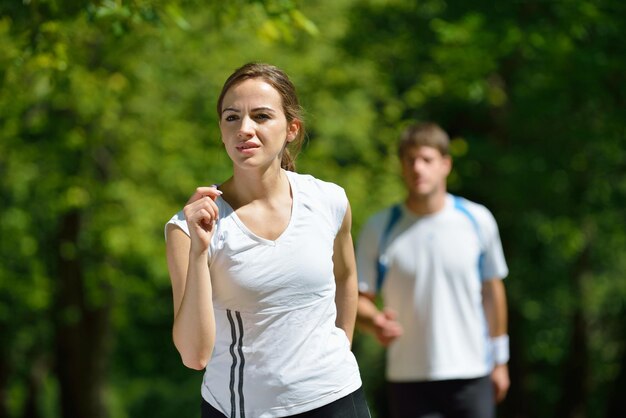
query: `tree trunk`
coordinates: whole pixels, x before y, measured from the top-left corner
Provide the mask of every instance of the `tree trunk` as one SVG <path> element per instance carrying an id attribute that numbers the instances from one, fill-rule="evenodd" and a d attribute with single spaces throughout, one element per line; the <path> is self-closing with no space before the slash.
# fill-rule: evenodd
<path id="1" fill-rule="evenodd" d="M 58 317 L 56 323 L 56 370 L 60 385 L 61 402 L 61 410 L 63 418 L 106 418 L 108 414 L 103 401 L 103 390 L 107 362 L 110 349 L 109 344 L 110 320 L 109 294 L 104 298 L 105 302 L 97 306 L 88 299 L 83 267 L 78 244 L 80 231 L 81 217 L 77 210 L 65 215 L 61 220 L 56 249 L 58 253 Z"/>
<path id="2" fill-rule="evenodd" d="M 535 416 L 532 403 L 526 402 L 530 395 L 527 391 L 525 382 L 528 378 L 528 362 L 525 355 L 525 347 L 529 346 L 525 343 L 524 330 L 517 324 L 522 324 L 524 321 L 521 314 L 514 306 L 509 306 L 509 332 L 511 336 L 510 343 L 511 358 L 508 365 L 511 382 L 510 388 L 506 398 L 498 407 L 498 416 L 514 418 L 529 418 Z"/>
<path id="3" fill-rule="evenodd" d="M 626 417 L 626 399 L 624 396 L 624 389 L 626 386 L 626 345 L 622 349 L 620 365 L 620 371 L 613 383 L 605 415 L 607 418 L 622 417 Z M 622 323 L 622 341 L 626 341 L 626 324 Z M 624 318 L 626 313 L 626 308 L 623 307 L 621 316 L 619 317 Z"/>
<path id="4" fill-rule="evenodd" d="M 556 408 L 555 416 L 565 418 L 583 418 L 587 417 L 586 408 L 588 399 L 589 379 L 589 356 L 587 322 L 584 309 L 582 283 L 584 275 L 588 271 L 590 247 L 589 242 L 581 254 L 572 275 L 573 281 L 573 292 L 575 300 L 575 307 L 572 318 L 572 332 L 569 346 L 570 350 L 567 359 L 564 364 L 562 391 L 561 398 Z"/>
<path id="5" fill-rule="evenodd" d="M 44 380 L 49 370 L 49 365 L 47 359 L 49 356 L 42 354 L 34 356 L 31 366 L 27 384 L 27 396 L 22 414 L 22 418 L 41 418 L 40 407 L 39 407 Z"/>
<path id="6" fill-rule="evenodd" d="M 564 374 L 562 386 L 563 390 L 561 398 L 557 407 L 557 412 L 554 416 L 565 418 L 585 418 L 588 393 L 589 370 L 588 365 L 588 335 L 586 330 L 587 324 L 581 308 L 577 308 L 572 320 L 572 332 L 569 355 L 567 360 L 564 364 Z"/>
<path id="7" fill-rule="evenodd" d="M 0 360 L 0 417 L 8 417 L 8 393 L 7 395 L 9 376 L 9 372 L 8 355 L 5 353 L 8 351 L 4 343 L 3 346 L 0 350 L 2 357 Z"/>

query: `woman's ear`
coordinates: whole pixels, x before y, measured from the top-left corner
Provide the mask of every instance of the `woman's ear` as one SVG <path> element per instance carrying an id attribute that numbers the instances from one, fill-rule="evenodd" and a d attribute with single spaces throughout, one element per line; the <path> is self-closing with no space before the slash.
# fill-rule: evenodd
<path id="1" fill-rule="evenodd" d="M 287 142 L 292 142 L 297 136 L 301 126 L 301 122 L 299 120 L 295 119 L 294 120 L 288 123 L 287 130 Z"/>

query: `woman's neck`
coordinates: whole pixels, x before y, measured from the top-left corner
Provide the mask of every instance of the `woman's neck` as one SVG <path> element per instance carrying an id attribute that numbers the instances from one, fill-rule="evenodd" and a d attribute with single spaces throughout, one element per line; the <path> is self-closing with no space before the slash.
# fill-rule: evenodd
<path id="1" fill-rule="evenodd" d="M 232 177 L 225 182 L 220 188 L 224 193 L 223 197 L 235 209 L 255 201 L 260 202 L 264 201 L 270 204 L 277 199 L 284 198 L 284 196 L 290 194 L 290 185 L 286 174 L 282 168 L 279 167 L 266 170 L 261 173 L 250 170 L 239 170 L 235 169 Z"/>

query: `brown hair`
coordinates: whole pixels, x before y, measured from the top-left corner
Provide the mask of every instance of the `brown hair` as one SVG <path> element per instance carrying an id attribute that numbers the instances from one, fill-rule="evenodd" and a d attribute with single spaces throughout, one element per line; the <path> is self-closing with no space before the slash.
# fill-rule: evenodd
<path id="1" fill-rule="evenodd" d="M 438 124 L 431 122 L 411 124 L 404 131 L 401 136 L 398 147 L 398 154 L 401 158 L 408 148 L 416 146 L 427 146 L 435 148 L 444 156 L 449 155 L 449 136 Z"/>
<path id="2" fill-rule="evenodd" d="M 304 121 L 302 116 L 303 110 L 299 103 L 295 87 L 288 77 L 281 69 L 269 64 L 252 62 L 244 65 L 231 74 L 225 82 L 223 86 L 217 102 L 217 107 L 218 119 L 221 119 L 222 106 L 224 97 L 228 90 L 232 87 L 246 80 L 251 79 L 259 78 L 269 84 L 281 95 L 283 110 L 288 123 L 296 120 L 300 121 L 300 128 L 294 140 L 290 142 L 283 152 L 281 163 L 281 167 L 290 171 L 295 171 L 295 159 L 301 148 L 305 133 Z"/>

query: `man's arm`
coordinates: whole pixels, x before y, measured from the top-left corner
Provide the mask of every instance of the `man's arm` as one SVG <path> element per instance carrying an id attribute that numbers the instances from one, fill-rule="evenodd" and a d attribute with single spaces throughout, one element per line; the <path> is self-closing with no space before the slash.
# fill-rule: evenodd
<path id="1" fill-rule="evenodd" d="M 398 314 L 390 308 L 386 308 L 381 311 L 377 308 L 374 302 L 374 294 L 360 292 L 359 297 L 357 311 L 357 325 L 362 329 L 374 335 L 383 346 L 388 346 L 392 341 L 401 336 L 403 332 L 402 327 L 396 319 Z"/>
<path id="2" fill-rule="evenodd" d="M 483 305 L 486 317 L 489 327 L 489 332 L 493 347 L 493 353 L 495 361 L 495 366 L 491 376 L 494 388 L 496 402 L 502 401 L 505 397 L 510 386 L 510 382 L 507 363 L 509 355 L 507 328 L 507 323 L 508 319 L 506 294 L 503 281 L 498 278 L 483 281 L 482 291 Z"/>

